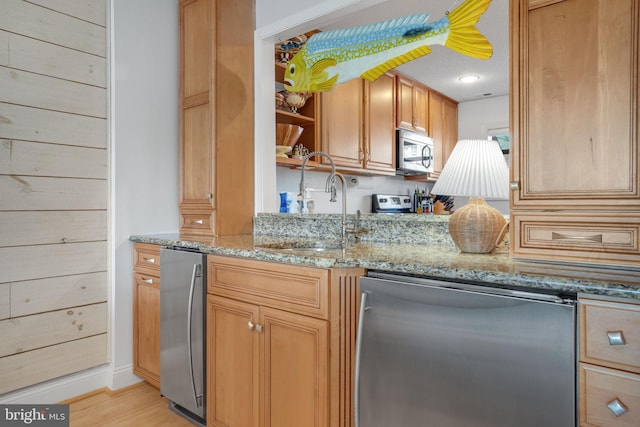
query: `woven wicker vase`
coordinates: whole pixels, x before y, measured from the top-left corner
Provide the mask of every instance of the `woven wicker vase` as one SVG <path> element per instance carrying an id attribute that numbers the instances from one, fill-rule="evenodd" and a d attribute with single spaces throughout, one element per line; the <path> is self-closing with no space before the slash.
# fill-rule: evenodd
<path id="1" fill-rule="evenodd" d="M 472 197 L 467 205 L 462 208 L 455 211 L 452 215 L 449 222 L 449 232 L 453 241 L 462 252 L 473 253 L 489 253 L 495 248 L 497 240 L 506 223 L 504 216 L 496 209 L 486 204 L 484 198 L 478 197 Z"/>

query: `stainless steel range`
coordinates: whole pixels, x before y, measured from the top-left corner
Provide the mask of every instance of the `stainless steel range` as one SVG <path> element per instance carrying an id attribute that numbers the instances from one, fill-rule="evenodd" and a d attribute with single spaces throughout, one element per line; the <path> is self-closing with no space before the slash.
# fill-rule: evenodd
<path id="1" fill-rule="evenodd" d="M 372 213 L 412 213 L 412 200 L 411 196 L 407 195 L 372 194 Z"/>

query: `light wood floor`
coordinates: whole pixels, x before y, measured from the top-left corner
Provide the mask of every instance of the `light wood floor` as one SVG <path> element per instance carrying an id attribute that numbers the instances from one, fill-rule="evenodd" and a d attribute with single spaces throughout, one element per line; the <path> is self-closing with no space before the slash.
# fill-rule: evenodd
<path id="1" fill-rule="evenodd" d="M 70 404 L 70 427 L 195 427 L 191 423 L 169 410 L 167 406 L 167 399 L 161 396 L 159 390 L 146 383 L 141 383 L 123 390 L 111 393 L 103 392 L 87 396 L 71 402 L 65 402 Z"/>

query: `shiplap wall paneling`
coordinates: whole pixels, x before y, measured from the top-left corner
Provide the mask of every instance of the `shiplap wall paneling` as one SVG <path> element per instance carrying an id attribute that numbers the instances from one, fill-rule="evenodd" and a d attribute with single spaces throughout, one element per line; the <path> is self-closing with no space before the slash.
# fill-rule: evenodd
<path id="1" fill-rule="evenodd" d="M 107 219 L 106 210 L 80 210 L 78 211 L 0 211 L 0 247 L 43 244 L 71 243 L 93 241 L 103 241 L 107 239 L 107 230 L 105 226 Z"/>
<path id="2" fill-rule="evenodd" d="M 62 142 L 66 145 L 80 146 L 107 149 L 107 121 L 101 118 L 77 115 L 17 105 L 8 104 L 0 102 L 0 138 L 9 138 L 18 140 L 42 142 Z"/>
<path id="3" fill-rule="evenodd" d="M 35 142 L 0 139 L 0 174 L 57 177 L 66 177 L 85 178 L 106 179 L 108 175 L 108 170 L 106 154 L 104 149 L 100 149 L 53 144 L 46 144 Z"/>
<path id="4" fill-rule="evenodd" d="M 106 0 L 98 1 L 82 0 L 61 2 L 54 0 L 47 2 L 47 7 L 42 7 L 30 1 L 16 0 L 2 0 L 3 12 L 0 16 L 0 29 L 76 50 L 98 56 L 106 57 L 106 20 L 98 23 L 89 22 L 84 20 L 83 5 L 93 3 L 106 14 Z M 69 7 L 63 8 L 59 7 L 63 3 Z"/>
<path id="5" fill-rule="evenodd" d="M 82 306 L 48 312 L 38 316 L 28 316 L 0 321 L 0 334 L 3 338 L 0 342 L 0 357 L 21 353 L 87 337 L 106 333 L 107 327 L 107 303 L 101 303 L 92 305 Z"/>
<path id="6" fill-rule="evenodd" d="M 106 58 L 93 55 L 27 37 L 0 30 L 0 65 L 17 70 L 27 70 L 31 72 L 90 85 L 105 87 L 106 77 Z M 17 56 L 17 52 L 22 53 Z"/>
<path id="7" fill-rule="evenodd" d="M 0 175 L 0 210 L 70 210 L 89 209 L 106 209 L 108 200 L 108 189 L 106 180 L 102 180 L 67 178 L 52 178 L 28 176 L 6 175 Z"/>
<path id="8" fill-rule="evenodd" d="M 0 176 L 0 337 L 0 393 L 8 392 L 108 362 L 108 282 L 107 278 L 109 173 L 108 132 L 108 56 L 107 0 L 3 0 L 0 18 Z"/>
<path id="9" fill-rule="evenodd" d="M 5 285 L 10 289 L 10 317 L 17 317 L 55 310 L 65 306 L 74 307 L 107 301 L 108 289 L 107 272 L 99 272 L 16 282 Z M 2 285 L 0 285 L 0 294 L 2 294 Z"/>
<path id="10" fill-rule="evenodd" d="M 32 280 L 50 277 L 66 276 L 76 274 L 106 271 L 107 267 L 107 244 L 104 240 L 99 242 L 89 242 L 46 245 L 23 246 L 0 248 L 0 259 L 4 265 L 2 276 L 4 282 L 12 282 L 26 280 Z"/>
<path id="11" fill-rule="evenodd" d="M 0 370 L 3 380 L 0 384 L 0 394 L 93 367 L 105 362 L 105 357 L 108 347 L 107 333 L 38 349 L 17 354 L 0 359 Z"/>

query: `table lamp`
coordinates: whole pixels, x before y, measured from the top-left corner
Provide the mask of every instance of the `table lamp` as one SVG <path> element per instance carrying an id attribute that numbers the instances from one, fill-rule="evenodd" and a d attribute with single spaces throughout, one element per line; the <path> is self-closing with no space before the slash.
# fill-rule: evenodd
<path id="1" fill-rule="evenodd" d="M 458 141 L 430 193 L 438 195 L 461 196 L 470 196 L 469 203 L 452 214 L 449 223 L 449 232 L 453 241 L 462 252 L 475 253 L 489 253 L 495 248 L 498 238 L 504 235 L 506 220 L 500 212 L 486 203 L 484 198 L 509 199 L 509 176 L 508 167 L 497 141 L 476 139 L 478 140 L 462 140 Z"/>

